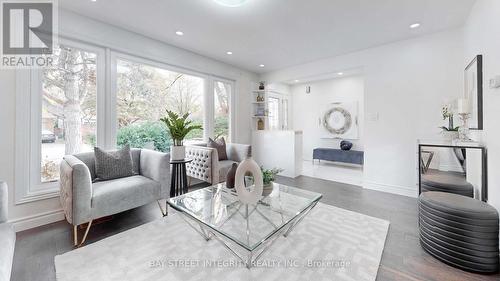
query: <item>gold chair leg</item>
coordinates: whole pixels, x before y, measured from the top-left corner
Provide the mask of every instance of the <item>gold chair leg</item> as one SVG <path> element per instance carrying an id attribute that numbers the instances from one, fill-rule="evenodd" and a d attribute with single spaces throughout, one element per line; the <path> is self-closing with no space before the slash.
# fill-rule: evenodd
<path id="1" fill-rule="evenodd" d="M 77 226 L 74 226 L 74 240 L 75 246 L 80 247 L 85 243 L 87 236 L 92 224 L 93 220 L 89 221 L 91 222 L 88 222 L 84 235 L 81 242 L 79 244 L 78 241 Z"/>
<path id="2" fill-rule="evenodd" d="M 76 247 L 78 244 L 78 236 L 77 225 L 74 225 L 73 228 L 73 232 L 74 246 Z"/>
<path id="3" fill-rule="evenodd" d="M 166 204 L 165 209 L 165 211 L 163 208 L 161 204 L 160 200 L 157 200 L 158 205 L 163 216 L 164 217 L 168 215 L 168 204 Z"/>

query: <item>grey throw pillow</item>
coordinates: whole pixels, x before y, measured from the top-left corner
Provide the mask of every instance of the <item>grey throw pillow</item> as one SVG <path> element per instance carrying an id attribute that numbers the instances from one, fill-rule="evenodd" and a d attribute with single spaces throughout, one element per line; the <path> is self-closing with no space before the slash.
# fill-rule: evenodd
<path id="1" fill-rule="evenodd" d="M 218 153 L 218 160 L 220 161 L 224 160 L 228 160 L 226 149 L 226 143 L 224 138 L 223 137 L 216 140 L 215 141 L 210 138 L 209 139 L 207 146 L 207 147 L 216 149 Z"/>
<path id="2" fill-rule="evenodd" d="M 96 175 L 99 180 L 109 180 L 119 178 L 126 177 L 134 175 L 133 165 L 132 158 L 129 145 L 125 145 L 122 149 L 114 151 L 105 151 L 97 147 L 94 148 L 95 158 L 95 165 Z"/>

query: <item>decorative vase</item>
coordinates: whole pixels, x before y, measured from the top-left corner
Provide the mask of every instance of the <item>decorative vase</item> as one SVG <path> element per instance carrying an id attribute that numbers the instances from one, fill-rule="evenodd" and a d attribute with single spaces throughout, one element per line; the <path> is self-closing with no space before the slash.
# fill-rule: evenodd
<path id="1" fill-rule="evenodd" d="M 251 158 L 247 158 L 240 163 L 236 171 L 235 178 L 235 187 L 238 199 L 245 204 L 255 204 L 261 199 L 263 190 L 263 176 L 260 168 L 258 164 Z M 249 191 L 246 187 L 244 182 L 245 174 L 248 172 L 252 173 L 254 180 L 254 186 L 253 190 Z"/>
<path id="2" fill-rule="evenodd" d="M 237 163 L 233 163 L 232 166 L 228 172 L 226 176 L 226 187 L 231 189 L 234 188 L 235 184 L 235 176 L 238 166 L 238 164 Z"/>
<path id="3" fill-rule="evenodd" d="M 340 142 L 340 148 L 343 150 L 347 151 L 351 149 L 353 145 L 351 142 L 344 140 Z"/>
<path id="4" fill-rule="evenodd" d="M 458 138 L 459 134 L 459 132 L 457 131 L 442 131 L 442 132 L 444 139 L 448 141 L 452 141 Z"/>
<path id="5" fill-rule="evenodd" d="M 265 128 L 264 121 L 262 119 L 258 119 L 257 124 L 257 129 L 260 130 L 264 130 Z"/>
<path id="6" fill-rule="evenodd" d="M 271 182 L 267 184 L 264 184 L 263 189 L 262 196 L 267 196 L 271 194 L 274 188 L 274 182 Z"/>
<path id="7" fill-rule="evenodd" d="M 170 156 L 171 160 L 183 160 L 185 157 L 185 146 L 170 146 Z"/>

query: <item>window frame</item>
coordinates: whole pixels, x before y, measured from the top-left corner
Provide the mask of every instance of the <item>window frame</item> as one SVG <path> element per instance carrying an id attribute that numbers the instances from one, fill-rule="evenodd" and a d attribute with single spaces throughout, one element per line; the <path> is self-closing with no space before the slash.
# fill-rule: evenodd
<path id="1" fill-rule="evenodd" d="M 229 110 L 228 138 L 230 138 L 226 141 L 230 143 L 235 141 L 234 137 L 235 127 L 235 112 L 234 108 L 235 94 L 235 81 L 227 79 L 214 76 L 210 77 L 212 103 L 210 106 L 211 110 L 213 111 L 211 117 L 212 122 L 211 135 L 210 135 L 213 139 L 215 136 L 215 101 L 214 96 L 215 86 L 215 82 L 220 82 L 225 83 L 231 85 L 231 92 L 228 98 Z"/>
<path id="2" fill-rule="evenodd" d="M 290 113 L 291 100 L 289 96 L 284 94 L 274 92 L 270 92 L 267 98 L 267 102 L 269 105 L 269 100 L 270 98 L 277 99 L 278 107 L 277 117 L 278 119 L 278 128 L 270 129 L 271 130 L 288 130 L 290 127 L 290 116 L 289 111 Z M 286 127 L 285 126 L 285 118 L 287 122 Z M 285 103 L 286 103 L 286 110 L 285 107 Z M 267 122 L 270 123 L 270 121 Z"/>
<path id="3" fill-rule="evenodd" d="M 96 144 L 107 149 L 116 149 L 117 131 L 116 91 L 117 83 L 117 60 L 120 59 L 143 64 L 202 78 L 205 80 L 204 103 L 204 140 L 214 136 L 214 124 L 215 118 L 213 96 L 214 92 L 213 84 L 215 80 L 231 84 L 231 93 L 229 99 L 229 128 L 230 142 L 234 141 L 236 128 L 235 109 L 237 95 L 236 81 L 222 77 L 191 70 L 141 56 L 118 51 L 98 44 L 59 36 L 59 45 L 68 45 L 76 48 L 95 53 L 97 57 L 97 80 L 96 99 L 97 121 Z M 41 183 L 40 173 L 41 167 L 41 119 L 42 99 L 39 92 L 42 86 L 42 69 L 17 69 L 16 74 L 16 111 L 15 154 L 16 158 L 15 165 L 15 177 L 16 187 L 14 197 L 14 201 L 16 205 L 28 203 L 46 199 L 54 198 L 59 196 L 59 186 L 58 182 Z"/>
<path id="4" fill-rule="evenodd" d="M 16 145 L 15 152 L 16 156 L 15 169 L 16 188 L 15 195 L 15 204 L 21 204 L 50 198 L 59 197 L 59 184 L 57 181 L 49 182 L 41 182 L 41 158 L 42 98 L 41 94 L 43 77 L 43 69 L 16 70 Z M 65 45 L 96 54 L 97 59 L 96 62 L 96 111 L 97 115 L 96 120 L 96 144 L 102 146 L 105 142 L 104 137 L 105 125 L 102 121 L 105 110 L 105 49 L 89 44 L 64 38 L 59 38 L 58 45 Z"/>
<path id="5" fill-rule="evenodd" d="M 236 81 L 220 77 L 190 70 L 147 58 L 142 57 L 112 50 L 110 53 L 110 64 L 111 68 L 110 73 L 110 100 L 116 101 L 117 95 L 117 64 L 119 60 L 122 60 L 134 63 L 138 63 L 165 70 L 184 74 L 204 79 L 204 93 L 203 102 L 204 106 L 203 113 L 204 117 L 203 124 L 203 138 L 205 143 L 209 137 L 214 138 L 214 124 L 215 120 L 214 107 L 215 106 L 213 94 L 214 88 L 214 81 L 218 81 L 231 84 L 231 94 L 229 98 L 229 109 L 230 113 L 229 118 L 229 129 L 230 141 L 233 141 L 234 129 L 234 118 L 233 113 L 234 104 L 235 82 Z M 117 110 L 116 103 L 115 101 L 109 109 L 110 119 L 106 121 L 112 122 L 109 125 L 111 136 L 109 145 L 112 147 L 116 146 L 118 128 L 117 125 Z"/>

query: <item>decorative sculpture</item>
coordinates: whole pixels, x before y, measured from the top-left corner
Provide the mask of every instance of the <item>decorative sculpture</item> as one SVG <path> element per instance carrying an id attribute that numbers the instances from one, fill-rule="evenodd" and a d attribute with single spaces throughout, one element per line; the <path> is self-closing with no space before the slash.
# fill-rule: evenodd
<path id="1" fill-rule="evenodd" d="M 236 171 L 235 180 L 235 186 L 238 198 L 242 203 L 247 204 L 255 204 L 261 199 L 263 190 L 263 178 L 262 174 L 261 169 L 257 163 L 251 158 L 247 158 L 240 163 Z M 252 173 L 254 180 L 254 187 L 252 191 L 247 190 L 245 186 L 244 179 L 247 172 Z"/>

